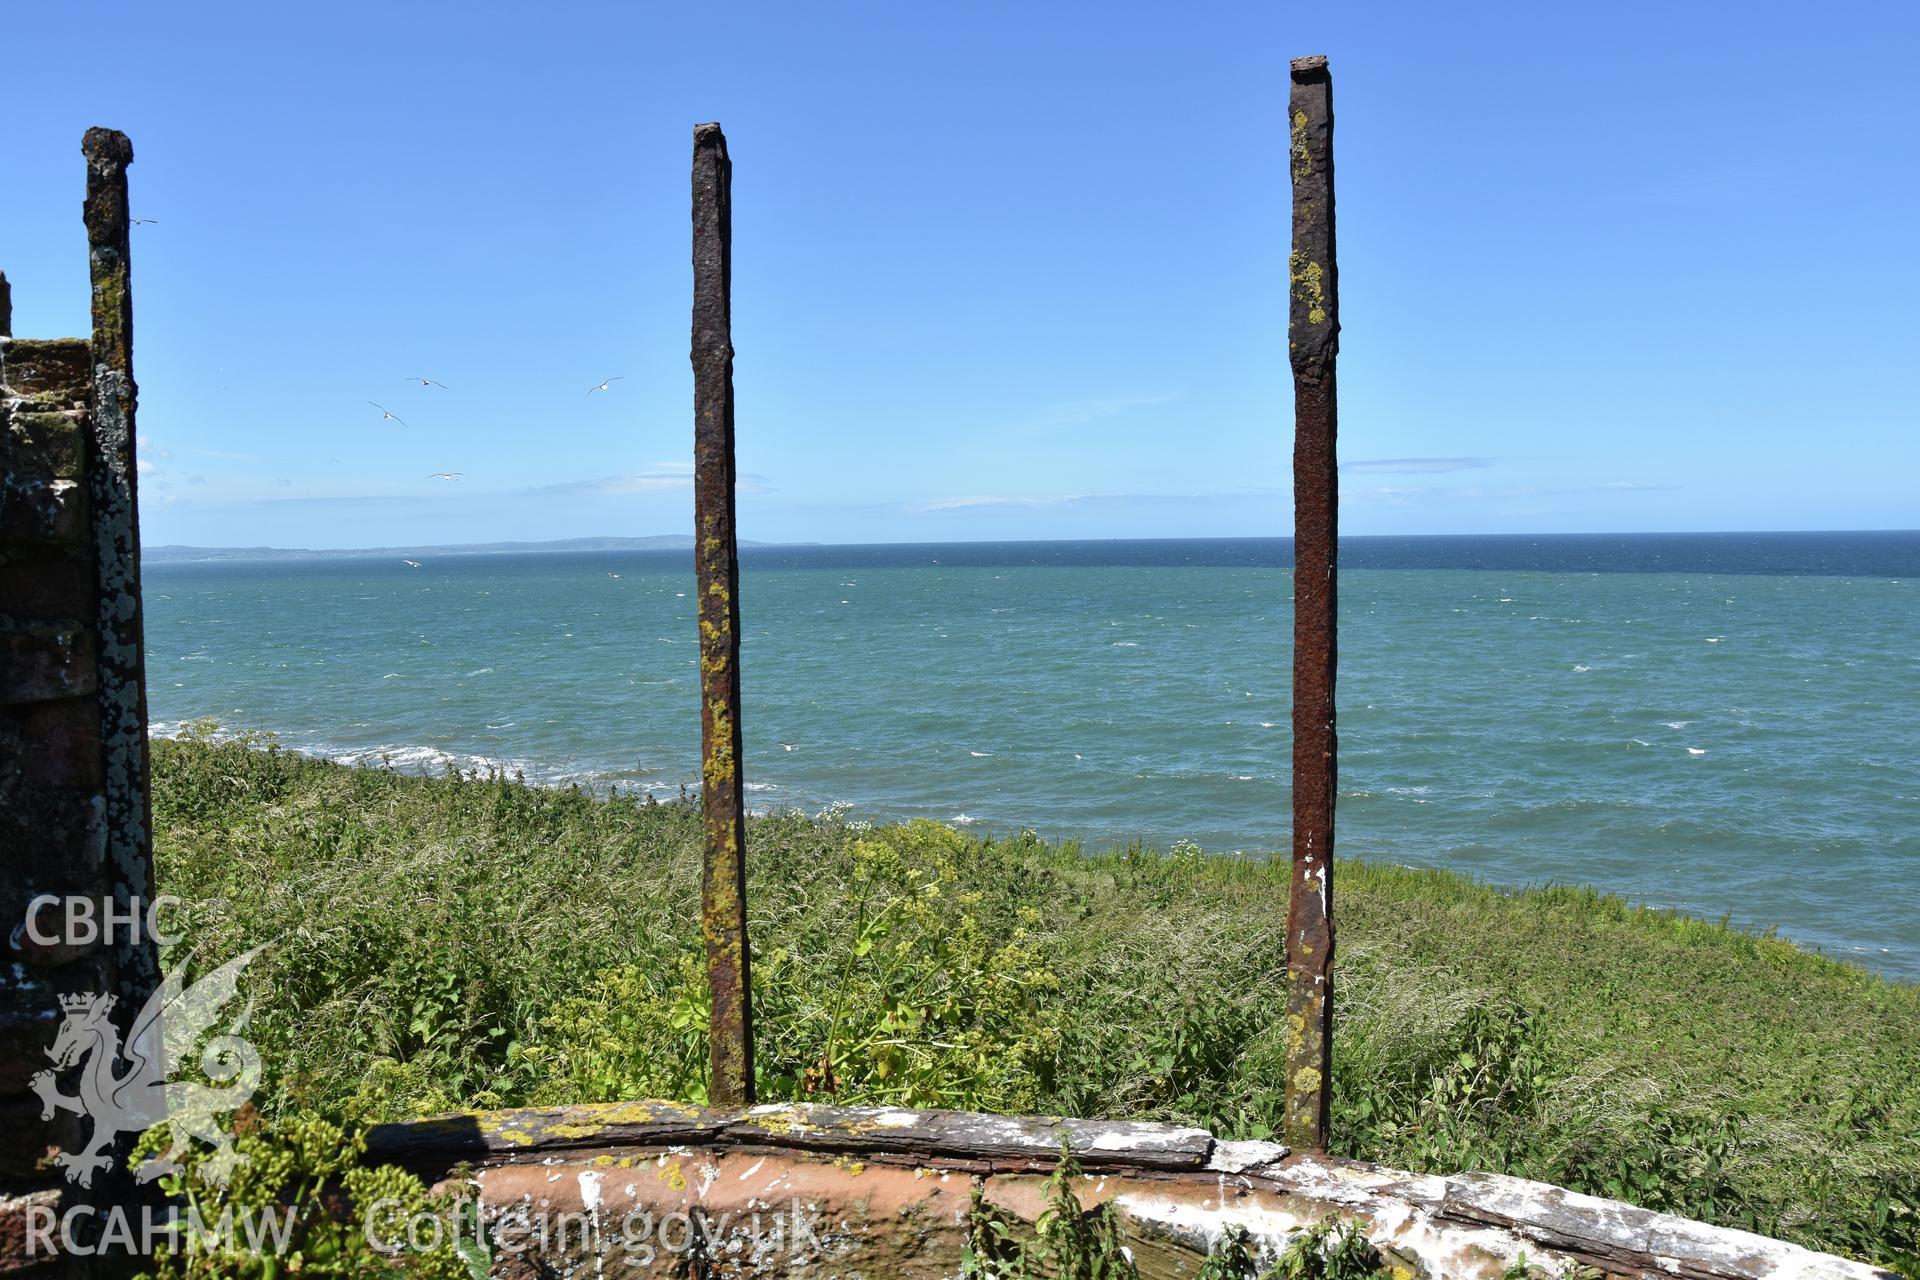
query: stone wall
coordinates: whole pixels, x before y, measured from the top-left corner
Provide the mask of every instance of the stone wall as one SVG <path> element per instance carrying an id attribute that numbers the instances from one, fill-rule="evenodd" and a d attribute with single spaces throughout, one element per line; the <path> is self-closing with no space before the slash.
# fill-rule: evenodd
<path id="1" fill-rule="evenodd" d="M 62 1109 L 49 1118 L 33 1087 L 63 1016 L 62 997 L 113 996 L 112 1018 L 123 1030 L 154 987 L 154 946 L 138 923 L 150 903 L 151 849 L 148 835 L 144 682 L 135 522 L 130 306 L 126 287 L 125 165 L 132 157 L 124 136 L 96 129 L 88 134 L 88 233 L 96 330 L 91 338 L 31 339 L 11 337 L 10 292 L 0 276 L 0 927 L 5 949 L 0 976 L 0 1277 L 61 1274 L 52 1259 L 27 1257 L 24 1224 L 30 1205 L 72 1206 L 83 1196 L 103 1201 L 126 1194 L 110 1171 L 83 1192 L 56 1161 L 90 1139 L 89 1121 Z M 69 925 L 69 903 L 76 906 L 82 925 Z"/>
<path id="2" fill-rule="evenodd" d="M 806 1105 L 727 1109 L 645 1102 L 472 1114 L 377 1128 L 369 1134 L 369 1157 L 403 1164 L 474 1202 L 500 1280 L 566 1275 L 659 1275 L 940 1278 L 962 1274 L 963 1259 L 999 1242 L 1027 1240 L 1049 1204 L 1047 1180 L 1065 1151 L 1080 1171 L 1069 1183 L 1075 1208 L 1103 1219 L 1140 1280 L 1264 1274 L 1303 1230 L 1335 1220 L 1366 1239 L 1389 1274 L 1409 1280 L 1502 1280 L 1581 1276 L 1644 1280 L 1895 1280 L 1886 1271 L 1767 1238 L 1495 1174 L 1419 1175 L 1321 1156 L 1295 1155 L 1279 1143 L 1222 1141 L 1203 1131 L 1170 1125 Z M 1207 1265 L 1229 1236 L 1238 1236 L 1246 1266 Z"/>

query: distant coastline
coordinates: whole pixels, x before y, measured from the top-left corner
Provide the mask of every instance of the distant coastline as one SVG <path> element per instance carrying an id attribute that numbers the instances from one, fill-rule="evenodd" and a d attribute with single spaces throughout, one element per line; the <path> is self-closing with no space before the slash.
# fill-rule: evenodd
<path id="1" fill-rule="evenodd" d="M 1582 573 L 1651 572 L 1920 577 L 1920 530 L 1673 533 L 1342 535 L 1342 569 L 1467 569 Z M 1292 568 L 1291 537 L 1215 537 L 1199 538 L 989 540 L 859 543 L 738 541 L 757 569 L 932 565 L 984 567 L 1030 565 L 1079 566 L 1165 564 Z M 632 537 L 597 536 L 552 540 L 341 548 L 213 547 L 161 543 L 142 549 L 146 563 L 253 562 L 444 556 L 579 554 L 692 550 L 694 538 L 686 533 Z"/>
<path id="2" fill-rule="evenodd" d="M 674 550 L 692 549 L 694 541 L 691 535 L 672 534 L 637 537 L 590 537 L 556 540 L 321 549 L 261 547 L 205 547 L 171 544 L 142 548 L 142 559 L 151 562 L 238 560 L 251 561 L 394 556 L 517 554 L 555 552 Z M 741 547 L 773 545 L 740 540 Z"/>

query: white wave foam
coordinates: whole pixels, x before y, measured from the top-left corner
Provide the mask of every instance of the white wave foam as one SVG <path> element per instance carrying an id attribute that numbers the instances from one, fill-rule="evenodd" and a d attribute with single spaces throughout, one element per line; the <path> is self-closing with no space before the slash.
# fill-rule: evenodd
<path id="1" fill-rule="evenodd" d="M 403 772 L 440 772 L 452 767 L 468 772 L 512 774 L 515 770 L 514 762 L 494 757 L 453 752 L 430 746 L 407 744 L 394 744 L 374 748 L 329 751 L 326 757 L 336 763 L 353 766 L 387 766 Z"/>

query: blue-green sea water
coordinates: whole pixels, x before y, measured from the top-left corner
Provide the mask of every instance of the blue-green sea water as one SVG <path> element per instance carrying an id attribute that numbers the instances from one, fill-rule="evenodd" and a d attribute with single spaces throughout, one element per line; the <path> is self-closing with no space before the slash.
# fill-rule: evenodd
<path id="1" fill-rule="evenodd" d="M 1551 538 L 1356 538 L 1342 548 L 1338 848 L 1344 855 L 1462 871 L 1500 884 L 1589 883 L 1653 904 L 1766 928 L 1900 977 L 1920 974 L 1920 533 Z M 1285 540 L 747 549 L 742 587 L 747 786 L 759 808 L 850 808 L 855 817 L 928 816 L 981 831 L 1031 830 L 1100 847 L 1139 840 L 1265 855 L 1289 843 L 1290 545 Z M 290 748 L 413 769 L 497 764 L 533 779 L 672 794 L 698 783 L 698 695 L 691 562 L 685 551 L 433 557 L 151 564 L 146 572 L 150 699 L 157 734 L 193 717 L 277 734 Z"/>

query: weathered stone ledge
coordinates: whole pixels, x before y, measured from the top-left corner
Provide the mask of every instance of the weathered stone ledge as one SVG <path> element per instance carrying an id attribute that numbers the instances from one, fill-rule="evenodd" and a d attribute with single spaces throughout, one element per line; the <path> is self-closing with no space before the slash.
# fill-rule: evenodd
<path id="1" fill-rule="evenodd" d="M 1535 1274 L 1557 1276 L 1588 1267 L 1606 1275 L 1704 1280 L 1866 1280 L 1890 1273 L 1781 1242 L 1498 1174 L 1424 1176 L 1329 1158 L 1291 1155 L 1276 1143 L 1219 1141 L 1201 1130 L 1167 1125 L 792 1104 L 726 1111 L 658 1101 L 458 1115 L 377 1128 L 369 1134 L 369 1159 L 406 1165 L 434 1180 L 467 1186 L 490 1214 L 563 1215 L 591 1228 L 529 1252 L 565 1273 L 614 1261 L 645 1274 L 623 1244 L 622 1222 L 674 1218 L 703 1224 L 714 1275 L 950 1276 L 956 1274 L 980 1205 L 1029 1224 L 1044 1210 L 1043 1186 L 1064 1147 L 1084 1172 L 1073 1188 L 1083 1207 L 1109 1206 L 1143 1278 L 1193 1276 L 1229 1227 L 1246 1230 L 1250 1247 L 1269 1262 L 1301 1228 L 1334 1217 L 1354 1219 L 1396 1271 L 1433 1280 L 1498 1277 L 1523 1254 Z M 824 1226 L 814 1252 L 775 1251 L 739 1225 L 795 1204 Z"/>

